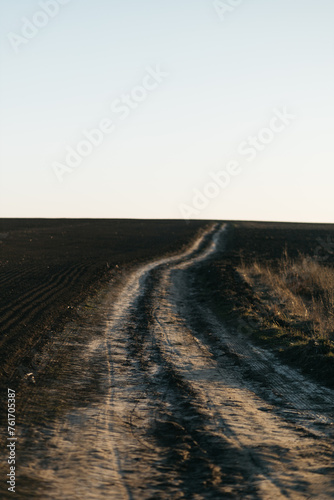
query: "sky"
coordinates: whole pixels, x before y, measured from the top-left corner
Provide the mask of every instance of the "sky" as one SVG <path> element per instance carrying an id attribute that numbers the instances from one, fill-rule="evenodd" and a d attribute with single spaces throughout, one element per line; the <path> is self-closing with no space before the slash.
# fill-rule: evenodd
<path id="1" fill-rule="evenodd" d="M 293 221 L 302 222 L 334 222 L 333 194 L 334 178 L 333 118 L 334 114 L 334 0 L 117 0 L 0 0 L 1 71 L 0 76 L 0 211 L 2 217 L 151 218 Z"/>

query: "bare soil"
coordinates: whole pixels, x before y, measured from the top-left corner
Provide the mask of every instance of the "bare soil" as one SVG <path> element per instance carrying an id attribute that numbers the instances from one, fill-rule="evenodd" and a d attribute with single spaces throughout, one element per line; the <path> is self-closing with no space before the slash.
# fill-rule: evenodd
<path id="1" fill-rule="evenodd" d="M 174 240 L 167 236 L 149 255 L 147 242 L 154 244 L 152 233 L 143 236 L 144 250 L 127 258 L 123 250 L 132 246 L 124 244 L 114 260 L 109 256 L 109 265 L 113 264 L 113 274 L 101 272 L 106 279 L 91 281 L 94 294 L 77 296 L 78 302 L 65 323 L 59 323 L 44 343 L 36 342 L 43 331 L 36 328 L 33 338 L 36 347 L 27 355 L 28 365 L 22 372 L 14 368 L 11 377 L 17 391 L 18 472 L 15 498 L 52 500 L 147 499 L 283 499 L 334 498 L 333 437 L 333 390 L 313 381 L 298 370 L 285 364 L 275 352 L 258 346 L 247 332 L 240 331 L 231 320 L 229 306 L 245 299 L 242 286 L 234 288 L 235 275 L 232 268 L 239 262 L 239 248 L 266 256 L 280 256 L 279 246 L 296 241 L 296 229 L 278 225 L 273 227 L 250 224 L 195 223 L 191 226 L 170 222 L 169 231 L 174 230 Z M 94 237 L 86 247 L 91 249 L 91 270 L 98 260 L 102 269 L 105 264 L 106 250 L 100 245 L 100 260 L 94 257 Z M 1 499 L 14 498 L 1 479 L 0 487 Z M 76 263 L 83 254 L 79 242 L 73 256 Z M 1 458 L 5 458 L 5 432 L 1 437 Z M 261 240 L 274 235 L 277 239 L 266 247 Z M 1 478 L 8 472 L 5 460 L 1 460 Z M 301 241 L 313 229 L 309 227 L 298 236 Z M 230 281 L 223 286 L 225 275 L 229 273 Z M 117 275 L 116 261 L 123 273 Z M 32 369 L 33 378 L 23 371 Z M 16 366 L 22 365 L 18 356 Z"/>

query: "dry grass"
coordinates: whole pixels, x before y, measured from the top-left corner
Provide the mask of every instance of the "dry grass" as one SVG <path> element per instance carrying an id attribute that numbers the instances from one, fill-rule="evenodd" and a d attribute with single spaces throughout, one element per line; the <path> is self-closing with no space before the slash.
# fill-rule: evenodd
<path id="1" fill-rule="evenodd" d="M 334 269 L 324 265 L 304 255 L 300 255 L 298 259 L 292 260 L 286 251 L 278 263 L 265 265 L 254 262 L 249 265 L 241 264 L 238 271 L 252 288 L 262 305 L 262 314 L 265 310 L 266 319 L 271 318 L 274 322 L 276 318 L 282 324 L 292 327 L 298 325 L 304 332 L 308 339 L 334 341 Z"/>

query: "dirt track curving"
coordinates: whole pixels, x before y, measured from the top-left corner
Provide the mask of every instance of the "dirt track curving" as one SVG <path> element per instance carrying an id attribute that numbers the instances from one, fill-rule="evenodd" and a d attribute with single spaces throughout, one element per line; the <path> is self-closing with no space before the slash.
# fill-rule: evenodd
<path id="1" fill-rule="evenodd" d="M 52 338 L 55 331 L 59 331 L 76 313 L 77 306 L 95 294 L 105 283 L 121 281 L 124 271 L 133 268 L 141 262 L 156 258 L 164 252 L 174 252 L 183 247 L 206 222 L 194 222 L 187 224 L 183 221 L 88 220 L 76 220 L 0 219 L 1 236 L 0 241 L 0 330 L 0 391 L 6 390 L 9 381 L 16 387 L 25 372 L 32 372 L 31 359 L 33 353 L 41 350 Z M 4 409 L 0 407 L 0 423 Z"/>
<path id="2" fill-rule="evenodd" d="M 217 320 L 192 284 L 194 270 L 198 264 L 224 250 L 224 226 L 215 224 L 198 238 L 190 248 L 181 254 L 138 266 L 116 293 L 112 287 L 103 290 L 92 307 L 91 318 L 69 324 L 62 334 L 54 337 L 52 346 L 40 354 L 40 366 L 48 367 L 40 374 L 36 373 L 37 384 L 28 384 L 20 393 L 20 461 L 17 498 L 64 499 L 195 499 L 334 499 L 333 426 L 332 407 L 334 392 L 310 382 L 298 372 L 281 364 L 272 354 L 253 346 L 241 335 L 225 329 Z M 43 289 L 34 291 L 35 301 Z M 27 314 L 31 313 L 27 296 Z M 12 321 L 9 310 L 7 321 Z"/>

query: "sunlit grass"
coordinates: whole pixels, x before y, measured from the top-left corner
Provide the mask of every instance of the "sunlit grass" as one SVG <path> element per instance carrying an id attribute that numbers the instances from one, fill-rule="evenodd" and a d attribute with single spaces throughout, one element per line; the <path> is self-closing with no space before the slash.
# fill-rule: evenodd
<path id="1" fill-rule="evenodd" d="M 237 270 L 251 287 L 255 295 L 261 304 L 261 321 L 275 325 L 275 320 L 284 325 L 287 331 L 290 327 L 295 331 L 305 335 L 309 339 L 334 341 L 334 269 L 304 255 L 300 255 L 297 259 L 291 259 L 286 252 L 276 264 L 263 264 L 256 261 L 250 264 L 242 263 Z M 259 315 L 259 312 L 254 311 L 251 304 L 249 313 Z"/>

